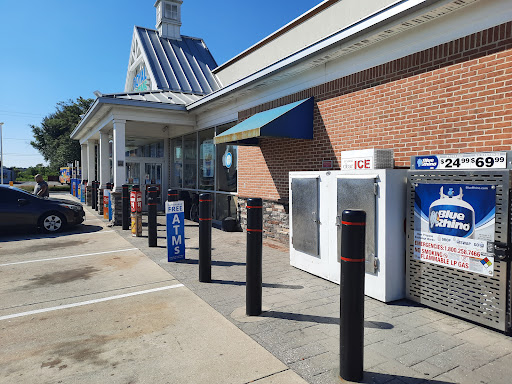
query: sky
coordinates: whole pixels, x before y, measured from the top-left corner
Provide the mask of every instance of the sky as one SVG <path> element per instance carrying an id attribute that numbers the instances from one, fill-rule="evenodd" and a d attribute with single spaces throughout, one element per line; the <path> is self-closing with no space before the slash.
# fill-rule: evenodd
<path id="1" fill-rule="evenodd" d="M 156 13 L 154 6 L 155 0 L 90 0 L 86 1 L 70 0 L 28 0 L 22 1 L 0 0 L 0 122 L 4 122 L 3 131 L 3 153 L 5 166 L 29 167 L 44 162 L 43 158 L 29 143 L 33 138 L 30 125 L 39 125 L 44 117 L 54 111 L 58 102 L 81 97 L 92 98 L 95 90 L 105 93 L 123 92 L 134 25 L 155 29 Z M 321 0 L 261 0 L 257 1 L 237 0 L 184 0 L 182 7 L 182 35 L 202 37 L 219 65 L 246 49 L 321 2 Z"/>

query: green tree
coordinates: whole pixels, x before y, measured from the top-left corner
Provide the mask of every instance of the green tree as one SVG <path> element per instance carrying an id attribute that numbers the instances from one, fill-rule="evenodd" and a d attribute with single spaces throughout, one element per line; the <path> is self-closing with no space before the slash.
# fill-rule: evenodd
<path id="1" fill-rule="evenodd" d="M 80 147 L 79 142 L 70 138 L 71 133 L 81 119 L 80 115 L 85 114 L 94 101 L 93 99 L 85 99 L 80 97 L 75 100 L 70 100 L 58 103 L 55 112 L 44 117 L 40 126 L 31 125 L 34 137 L 30 144 L 40 152 L 45 160 L 49 162 L 49 167 L 53 172 L 73 161 L 80 160 Z"/>

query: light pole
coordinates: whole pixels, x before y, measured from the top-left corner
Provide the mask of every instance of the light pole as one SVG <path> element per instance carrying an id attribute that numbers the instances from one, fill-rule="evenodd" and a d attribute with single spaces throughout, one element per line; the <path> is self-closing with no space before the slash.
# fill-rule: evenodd
<path id="1" fill-rule="evenodd" d="M 1 174 L 0 181 L 0 185 L 3 185 L 3 143 L 2 128 L 4 123 L 2 122 L 0 122 L 0 176 Z"/>

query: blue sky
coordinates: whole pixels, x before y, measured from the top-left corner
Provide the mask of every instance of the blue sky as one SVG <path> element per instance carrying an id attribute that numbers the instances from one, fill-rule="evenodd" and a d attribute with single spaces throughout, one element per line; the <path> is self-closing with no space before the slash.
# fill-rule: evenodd
<path id="1" fill-rule="evenodd" d="M 25 167 L 43 162 L 43 158 L 28 143 L 33 138 L 29 124 L 39 125 L 44 116 L 54 111 L 57 102 L 80 97 L 93 97 L 94 89 L 106 93 L 123 92 L 134 24 L 154 29 L 156 16 L 154 5 L 155 0 L 92 0 L 84 1 L 44 0 L 28 0 L 22 1 L 0 0 L 0 72 L 2 76 L 0 88 L 0 122 L 4 122 L 3 139 L 4 166 Z M 240 0 L 184 0 L 182 8 L 182 34 L 203 38 L 219 65 L 226 61 L 321 2 L 321 0 L 260 0 L 256 2 Z"/>

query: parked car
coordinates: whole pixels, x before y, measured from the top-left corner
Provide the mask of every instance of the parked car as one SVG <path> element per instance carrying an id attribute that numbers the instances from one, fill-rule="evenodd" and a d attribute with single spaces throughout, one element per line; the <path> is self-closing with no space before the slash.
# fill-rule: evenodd
<path id="1" fill-rule="evenodd" d="M 37 227 L 48 233 L 52 233 L 57 232 L 68 226 L 76 225 L 82 223 L 84 220 L 85 213 L 81 204 L 69 200 L 49 198 L 41 198 L 17 188 L 3 185 L 0 185 L 0 229 L 10 229 L 30 227 Z"/>

